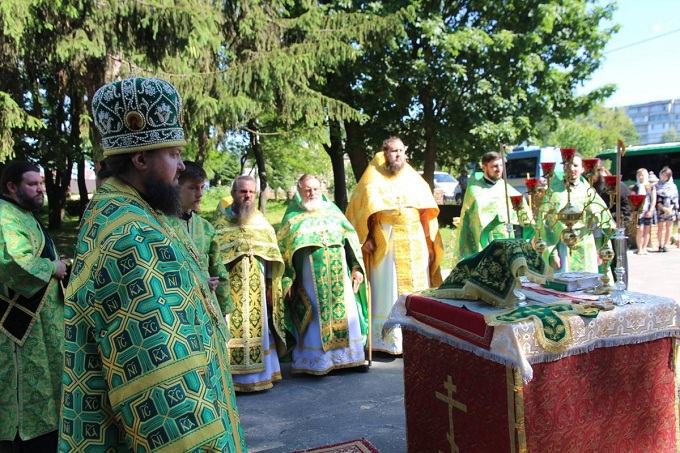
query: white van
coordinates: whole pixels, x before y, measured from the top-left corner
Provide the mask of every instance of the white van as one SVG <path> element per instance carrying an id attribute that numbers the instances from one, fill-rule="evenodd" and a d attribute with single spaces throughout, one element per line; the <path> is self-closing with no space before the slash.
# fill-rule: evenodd
<path id="1" fill-rule="evenodd" d="M 564 172 L 560 150 L 558 147 L 547 147 L 530 146 L 526 147 L 517 147 L 511 152 L 506 155 L 506 173 L 509 184 L 523 194 L 527 191 L 525 181 L 528 174 L 530 178 L 543 177 L 541 163 L 546 162 L 555 162 L 555 173 L 558 177 L 562 177 Z"/>

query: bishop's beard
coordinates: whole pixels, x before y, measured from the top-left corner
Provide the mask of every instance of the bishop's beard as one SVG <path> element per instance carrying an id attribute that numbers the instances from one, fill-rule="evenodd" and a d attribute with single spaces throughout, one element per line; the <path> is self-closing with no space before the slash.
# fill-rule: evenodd
<path id="1" fill-rule="evenodd" d="M 143 184 L 145 191 L 145 199 L 154 210 L 159 210 L 169 216 L 178 216 L 182 214 L 183 210 L 178 186 L 164 181 L 152 173 L 149 177 L 143 180 Z"/>

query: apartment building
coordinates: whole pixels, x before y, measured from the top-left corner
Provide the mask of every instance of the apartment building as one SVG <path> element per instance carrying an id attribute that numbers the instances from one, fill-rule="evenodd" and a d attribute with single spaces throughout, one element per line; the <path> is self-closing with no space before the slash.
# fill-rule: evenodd
<path id="1" fill-rule="evenodd" d="M 640 136 L 640 145 L 663 143 L 662 136 L 668 133 L 673 129 L 680 134 L 680 99 L 672 99 L 639 104 L 624 106 L 627 115 L 632 121 L 636 129 Z"/>

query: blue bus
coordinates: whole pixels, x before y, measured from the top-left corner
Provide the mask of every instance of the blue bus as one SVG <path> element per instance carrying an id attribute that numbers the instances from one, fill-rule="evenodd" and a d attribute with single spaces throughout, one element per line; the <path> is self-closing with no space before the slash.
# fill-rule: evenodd
<path id="1" fill-rule="evenodd" d="M 674 181 L 680 190 L 680 142 L 669 143 L 648 145 L 638 145 L 626 147 L 626 151 L 621 160 L 621 180 L 628 185 L 633 185 L 636 181 L 636 171 L 641 167 L 653 172 L 658 178 L 662 168 L 666 166 L 670 167 L 674 175 Z M 613 174 L 617 174 L 616 149 L 599 154 L 597 157 L 604 161 L 611 160 L 610 170 Z"/>

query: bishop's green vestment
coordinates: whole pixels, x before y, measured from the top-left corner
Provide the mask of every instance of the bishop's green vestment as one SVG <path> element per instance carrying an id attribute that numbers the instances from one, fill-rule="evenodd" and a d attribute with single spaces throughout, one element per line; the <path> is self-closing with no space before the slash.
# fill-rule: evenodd
<path id="1" fill-rule="evenodd" d="M 246 452 L 233 390 L 226 346 L 228 334 L 221 309 L 212 302 L 198 254 L 191 244 L 183 241 L 160 213 L 154 211 L 134 189 L 117 178 L 109 178 L 94 196 L 83 216 L 71 278 L 65 294 L 65 355 L 59 451 L 92 452 Z"/>

